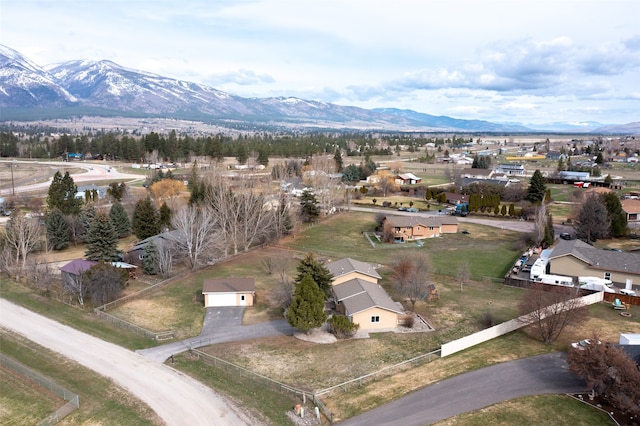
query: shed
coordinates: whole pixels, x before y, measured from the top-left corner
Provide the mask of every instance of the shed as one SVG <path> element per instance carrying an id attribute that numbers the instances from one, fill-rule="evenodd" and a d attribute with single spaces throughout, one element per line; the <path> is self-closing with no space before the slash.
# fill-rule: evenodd
<path id="1" fill-rule="evenodd" d="M 204 297 L 204 307 L 240 306 L 252 306 L 255 302 L 255 278 L 216 278 L 214 279 L 204 279 L 202 292 Z"/>

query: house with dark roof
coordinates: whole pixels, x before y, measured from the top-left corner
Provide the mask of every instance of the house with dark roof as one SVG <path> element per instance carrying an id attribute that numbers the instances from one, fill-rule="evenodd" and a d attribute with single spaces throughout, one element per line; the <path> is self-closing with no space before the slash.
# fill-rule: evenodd
<path id="1" fill-rule="evenodd" d="M 334 286 L 353 279 L 360 279 L 371 282 L 376 283 L 381 279 L 381 277 L 372 264 L 355 260 L 350 258 L 344 258 L 342 259 L 327 263 L 324 265 L 333 276 L 332 283 Z"/>
<path id="2" fill-rule="evenodd" d="M 255 301 L 255 278 L 213 278 L 204 280 L 202 292 L 204 297 L 204 307 L 241 306 L 252 306 Z"/>
<path id="3" fill-rule="evenodd" d="M 458 222 L 456 218 L 448 215 L 446 216 L 431 216 L 427 217 L 409 216 L 389 216 L 385 217 L 384 224 L 393 227 L 394 231 L 394 240 L 404 242 L 436 237 L 443 234 L 458 233 Z"/>
<path id="4" fill-rule="evenodd" d="M 150 242 L 154 242 L 158 249 L 169 248 L 173 248 L 177 240 L 181 235 L 181 231 L 177 230 L 173 230 L 157 234 L 159 235 L 152 236 L 138 242 L 125 253 L 125 258 L 128 262 L 139 266 L 142 265 L 143 260 L 146 253 L 146 247 Z"/>
<path id="5" fill-rule="evenodd" d="M 61 267 L 60 267 L 62 283 L 70 284 L 76 282 L 82 274 L 88 271 L 92 267 L 98 263 L 97 261 L 82 259 L 75 259 Z M 115 267 L 128 270 L 129 278 L 134 279 L 136 278 L 136 266 L 123 262 L 111 262 L 111 265 Z"/>
<path id="6" fill-rule="evenodd" d="M 359 278 L 355 278 L 333 286 L 333 292 L 336 303 L 336 310 L 349 318 L 354 323 L 359 324 L 361 330 L 375 330 L 395 328 L 399 325 L 401 316 L 404 310 L 403 306 L 398 302 L 394 302 L 391 298 L 381 286 L 375 283 Z"/>
<path id="7" fill-rule="evenodd" d="M 570 276 L 594 276 L 607 279 L 624 287 L 628 279 L 637 287 L 640 283 L 640 254 L 598 249 L 580 240 L 560 240 L 553 249 L 549 257 L 550 267 L 550 274 Z"/>

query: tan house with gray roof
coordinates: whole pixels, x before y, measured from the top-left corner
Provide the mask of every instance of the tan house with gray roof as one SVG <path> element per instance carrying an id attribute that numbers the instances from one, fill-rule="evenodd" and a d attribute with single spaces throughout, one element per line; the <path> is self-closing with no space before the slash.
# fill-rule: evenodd
<path id="1" fill-rule="evenodd" d="M 549 258 L 550 264 L 550 273 L 553 274 L 577 277 L 578 276 L 594 276 L 608 279 L 624 287 L 627 279 L 631 279 L 633 285 L 640 286 L 640 258 L 639 254 L 598 249 L 580 240 L 561 240 L 554 248 Z"/>
<path id="2" fill-rule="evenodd" d="M 403 306 L 398 302 L 394 302 L 391 298 L 381 286 L 375 283 L 358 278 L 355 278 L 334 286 L 333 291 L 336 303 L 336 310 L 349 318 L 351 322 L 359 324 L 361 330 L 370 330 L 394 328 L 398 326 L 400 317 L 403 313 Z"/>
<path id="3" fill-rule="evenodd" d="M 394 236 L 395 240 L 404 242 L 417 240 L 436 237 L 443 234 L 458 233 L 458 222 L 456 218 L 448 215 L 446 216 L 432 216 L 428 217 L 408 216 L 387 216 L 385 219 L 385 225 L 387 223 L 394 228 Z"/>
<path id="4" fill-rule="evenodd" d="M 360 330 L 377 330 L 394 328 L 398 325 L 404 309 L 400 303 L 394 301 L 378 283 L 381 277 L 372 264 L 348 258 L 344 258 L 324 265 L 333 275 L 332 289 L 337 311 L 348 317 L 352 323 L 360 324 Z"/>

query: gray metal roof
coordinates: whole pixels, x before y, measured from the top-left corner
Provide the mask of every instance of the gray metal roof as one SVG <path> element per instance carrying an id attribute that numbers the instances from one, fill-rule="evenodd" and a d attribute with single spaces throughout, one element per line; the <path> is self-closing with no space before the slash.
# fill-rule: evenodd
<path id="1" fill-rule="evenodd" d="M 550 257 L 551 260 L 564 256 L 571 255 L 588 264 L 593 268 L 608 271 L 628 272 L 634 274 L 640 274 L 640 255 L 633 253 L 598 249 L 580 240 L 561 240 L 554 248 Z"/>
<path id="2" fill-rule="evenodd" d="M 205 279 L 203 283 L 203 293 L 213 293 L 218 292 L 222 293 L 233 292 L 250 292 L 255 291 L 255 278 L 213 278 L 211 279 Z"/>
<path id="3" fill-rule="evenodd" d="M 338 302 L 342 302 L 345 308 L 345 313 L 350 316 L 369 309 L 376 307 L 398 313 L 403 313 L 403 306 L 398 302 L 394 302 L 386 292 L 380 285 L 357 278 L 335 286 L 334 285 L 333 290 Z"/>
<path id="4" fill-rule="evenodd" d="M 349 258 L 344 258 L 342 259 L 327 263 L 324 265 L 330 272 L 334 278 L 339 277 L 354 272 L 358 272 L 373 277 L 377 279 L 381 279 L 381 277 L 375 269 L 373 265 L 369 263 L 363 262 Z"/>

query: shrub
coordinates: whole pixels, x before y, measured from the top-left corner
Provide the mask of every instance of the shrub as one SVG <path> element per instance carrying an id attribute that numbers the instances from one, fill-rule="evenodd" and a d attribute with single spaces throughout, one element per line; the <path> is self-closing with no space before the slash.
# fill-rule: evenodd
<path id="1" fill-rule="evenodd" d="M 335 338 L 341 339 L 353 337 L 359 328 L 359 324 L 352 323 L 346 316 L 342 315 L 333 315 L 328 321 L 329 331 L 337 337 Z"/>

